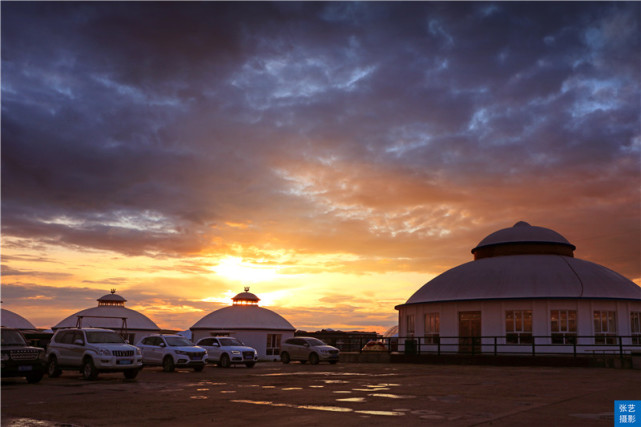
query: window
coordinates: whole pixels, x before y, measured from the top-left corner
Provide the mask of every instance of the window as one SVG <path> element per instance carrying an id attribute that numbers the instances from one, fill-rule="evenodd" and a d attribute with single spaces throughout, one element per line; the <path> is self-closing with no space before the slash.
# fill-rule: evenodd
<path id="1" fill-rule="evenodd" d="M 424 319 L 424 326 L 425 344 L 439 344 L 439 334 L 440 326 L 439 313 L 426 313 Z"/>
<path id="2" fill-rule="evenodd" d="M 617 344 L 616 335 L 616 319 L 614 311 L 594 311 L 594 326 L 595 344 Z"/>
<path id="3" fill-rule="evenodd" d="M 406 316 L 407 334 L 405 334 L 409 337 L 413 337 L 415 332 L 415 328 L 414 315 L 408 315 Z"/>
<path id="4" fill-rule="evenodd" d="M 280 353 L 281 338 L 282 334 L 267 334 L 266 355 L 270 356 L 271 355 L 279 355 Z"/>
<path id="5" fill-rule="evenodd" d="M 630 328 L 632 339 L 632 344 L 637 345 L 641 345 L 641 312 L 630 312 Z"/>
<path id="6" fill-rule="evenodd" d="M 511 310 L 506 312 L 506 342 L 512 344 L 532 344 L 532 310 Z"/>
<path id="7" fill-rule="evenodd" d="M 550 315 L 550 329 L 552 341 L 552 344 L 576 344 L 577 320 L 577 312 L 574 310 L 551 310 Z"/>

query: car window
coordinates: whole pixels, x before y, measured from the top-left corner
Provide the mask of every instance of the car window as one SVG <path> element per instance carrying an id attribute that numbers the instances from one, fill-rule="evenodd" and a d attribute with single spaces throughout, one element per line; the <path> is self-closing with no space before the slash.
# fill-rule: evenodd
<path id="1" fill-rule="evenodd" d="M 124 343 L 124 339 L 121 336 L 114 332 L 104 331 L 86 331 L 88 343 Z"/>
<path id="2" fill-rule="evenodd" d="M 314 338 L 309 338 L 305 340 L 303 340 L 311 345 L 309 346 L 322 346 L 326 345 L 325 343 L 318 339 Z"/>
<path id="3" fill-rule="evenodd" d="M 183 337 L 165 336 L 165 340 L 169 346 L 193 346 L 193 345 L 190 341 Z"/>
<path id="4" fill-rule="evenodd" d="M 2 345 L 27 345 L 22 335 L 19 331 L 11 330 L 2 330 L 1 337 L 1 341 Z"/>
<path id="5" fill-rule="evenodd" d="M 151 345 L 153 341 L 153 337 L 145 337 L 141 342 L 142 345 Z"/>
<path id="6" fill-rule="evenodd" d="M 80 331 L 75 331 L 73 335 L 72 340 L 71 342 L 75 345 L 76 341 L 80 341 L 82 343 L 78 345 L 84 345 L 85 343 L 85 339 L 83 333 Z"/>
<path id="7" fill-rule="evenodd" d="M 297 339 L 288 339 L 284 342 L 287 344 L 291 344 L 296 345 L 297 343 Z"/>
<path id="8" fill-rule="evenodd" d="M 58 335 L 55 341 L 59 343 L 66 344 L 72 344 L 73 340 L 74 332 L 72 331 L 63 331 L 58 334 Z"/>
<path id="9" fill-rule="evenodd" d="M 220 340 L 221 346 L 243 346 L 243 343 L 238 340 L 239 339 L 233 338 L 221 338 Z"/>

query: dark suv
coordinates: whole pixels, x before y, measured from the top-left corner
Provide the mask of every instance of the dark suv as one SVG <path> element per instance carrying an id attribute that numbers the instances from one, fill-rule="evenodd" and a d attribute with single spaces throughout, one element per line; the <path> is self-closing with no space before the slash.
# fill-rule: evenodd
<path id="1" fill-rule="evenodd" d="M 29 346 L 21 332 L 19 330 L 3 327 L 1 330 L 1 375 L 3 378 L 8 377 L 25 377 L 28 383 L 36 383 L 41 380 L 46 370 L 45 350 L 41 348 Z"/>

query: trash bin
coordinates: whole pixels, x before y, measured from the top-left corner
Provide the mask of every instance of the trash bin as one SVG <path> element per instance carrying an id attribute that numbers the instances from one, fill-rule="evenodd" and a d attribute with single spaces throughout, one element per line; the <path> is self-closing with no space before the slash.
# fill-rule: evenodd
<path id="1" fill-rule="evenodd" d="M 405 340 L 404 347 L 405 345 L 405 353 L 406 355 L 413 354 L 417 354 L 417 341 L 412 339 L 413 340 Z"/>

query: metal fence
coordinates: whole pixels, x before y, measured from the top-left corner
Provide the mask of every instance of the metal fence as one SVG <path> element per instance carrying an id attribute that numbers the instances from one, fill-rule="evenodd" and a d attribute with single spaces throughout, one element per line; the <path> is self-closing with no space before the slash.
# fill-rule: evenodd
<path id="1" fill-rule="evenodd" d="M 366 346 L 369 340 L 362 340 L 355 346 L 353 342 L 349 347 L 338 348 L 342 351 L 368 351 L 367 348 L 379 348 L 375 351 L 399 352 L 407 354 L 429 354 L 433 355 L 452 354 L 485 355 L 559 355 L 582 356 L 613 355 L 622 357 L 627 355 L 636 354 L 641 355 L 641 336 L 621 336 L 585 335 L 573 336 L 563 338 L 560 343 L 557 336 L 530 336 L 517 342 L 507 336 L 441 336 L 419 337 L 383 337 L 376 341 L 383 345 L 375 346 Z"/>

